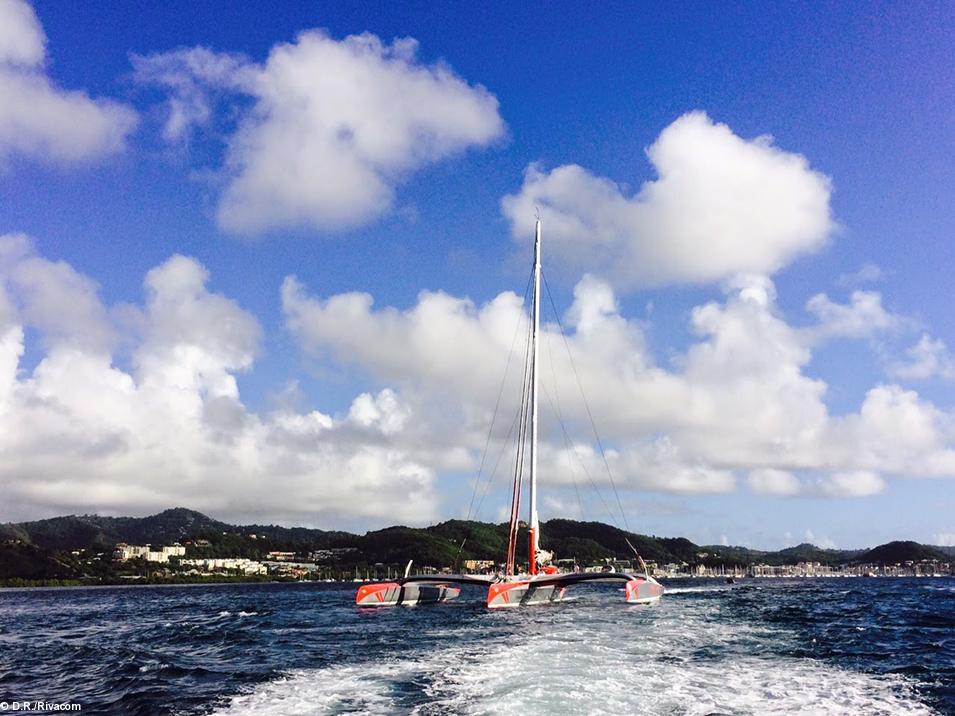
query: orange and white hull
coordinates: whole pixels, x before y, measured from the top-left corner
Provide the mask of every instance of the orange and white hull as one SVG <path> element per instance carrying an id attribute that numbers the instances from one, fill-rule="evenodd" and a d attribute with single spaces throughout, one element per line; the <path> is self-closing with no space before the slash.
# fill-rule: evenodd
<path id="1" fill-rule="evenodd" d="M 524 581 L 499 582 L 489 586 L 487 600 L 487 607 L 491 609 L 510 608 L 559 602 L 563 597 L 567 588 L 557 584 L 535 585 L 532 580 Z"/>
<path id="2" fill-rule="evenodd" d="M 661 598 L 665 588 L 650 576 L 613 572 L 609 573 L 554 573 L 509 577 L 498 581 L 488 576 L 447 574 L 412 577 L 392 582 L 364 584 L 357 590 L 355 604 L 362 607 L 409 606 L 447 602 L 457 598 L 461 590 L 460 585 L 473 585 L 487 588 L 487 607 L 491 609 L 511 608 L 560 602 L 571 585 L 589 582 L 624 582 L 625 602 L 629 604 L 653 604 Z"/>
<path id="3" fill-rule="evenodd" d="M 630 604 L 650 604 L 654 603 L 660 599 L 664 592 L 664 587 L 651 577 L 637 577 L 628 581 L 625 586 L 626 602 Z"/>
<path id="4" fill-rule="evenodd" d="M 388 582 L 384 583 L 366 584 L 359 588 L 356 594 L 356 605 L 364 607 L 409 606 L 446 602 L 457 598 L 461 591 L 459 587 L 446 584 L 429 584 Z"/>

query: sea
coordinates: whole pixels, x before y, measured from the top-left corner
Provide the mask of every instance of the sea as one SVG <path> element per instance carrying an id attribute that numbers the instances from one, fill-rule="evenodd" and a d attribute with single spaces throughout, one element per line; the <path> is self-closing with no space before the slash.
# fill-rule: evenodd
<path id="1" fill-rule="evenodd" d="M 662 601 L 652 606 L 627 605 L 619 585 L 581 585 L 571 588 L 564 604 L 488 612 L 479 589 L 466 587 L 456 604 L 359 610 L 353 604 L 355 585 L 313 583 L 29 589 L 0 590 L 0 707 L 11 713 L 25 701 L 81 705 L 82 714 L 393 714 L 955 714 L 955 578 L 802 579 L 672 580 Z"/>

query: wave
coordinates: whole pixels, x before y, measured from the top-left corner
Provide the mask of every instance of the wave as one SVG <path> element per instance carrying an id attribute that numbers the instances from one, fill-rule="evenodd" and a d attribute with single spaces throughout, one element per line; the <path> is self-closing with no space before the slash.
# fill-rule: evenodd
<path id="1" fill-rule="evenodd" d="M 433 646 L 390 655 L 385 653 L 364 662 L 288 671 L 281 677 L 234 696 L 217 713 L 228 716 L 342 712 L 442 714 L 451 712 L 473 714 L 554 712 L 558 713 L 733 714 L 932 714 L 932 710 L 919 700 L 911 679 L 903 674 L 874 675 L 847 669 L 815 659 L 781 655 L 780 648 L 794 637 L 785 631 L 714 619 L 718 606 L 687 609 L 688 601 L 675 601 L 655 610 L 589 609 L 584 600 L 572 608 L 521 610 L 508 616 L 512 628 L 504 639 L 474 638 L 474 623 L 456 635 L 452 629 Z"/>
<path id="2" fill-rule="evenodd" d="M 735 588 L 730 585 L 720 585 L 718 586 L 705 586 L 683 587 L 667 587 L 665 593 L 668 596 L 682 594 L 724 592 L 733 590 Z"/>
<path id="3" fill-rule="evenodd" d="M 265 716 L 295 713 L 321 714 L 355 710 L 370 713 L 393 713 L 407 710 L 421 714 L 458 712 L 474 714 L 540 712 L 610 714 L 637 712 L 648 714 L 783 714 L 800 713 L 840 715 L 873 714 L 930 715 L 933 711 L 918 701 L 906 679 L 899 675 L 877 677 L 806 660 L 745 658 L 695 665 L 657 660 L 642 663 L 596 660 L 581 660 L 578 654 L 544 655 L 536 648 L 524 647 L 468 659 L 464 654 L 446 654 L 429 662 L 418 658 L 359 665 L 346 665 L 314 670 L 300 670 L 234 698 L 219 714 L 234 716 L 253 714 Z M 461 664 L 448 664 L 464 656 Z M 409 687 L 420 694 L 408 694 Z"/>

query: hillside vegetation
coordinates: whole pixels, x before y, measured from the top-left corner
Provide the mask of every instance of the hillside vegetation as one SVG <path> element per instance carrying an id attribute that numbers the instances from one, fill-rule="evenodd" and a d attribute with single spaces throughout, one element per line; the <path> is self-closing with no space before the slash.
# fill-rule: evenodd
<path id="1" fill-rule="evenodd" d="M 175 508 L 147 517 L 103 517 L 95 515 L 70 516 L 12 524 L 0 524 L 0 577 L 35 575 L 70 577 L 70 560 L 56 554 L 76 550 L 94 553 L 108 551 L 117 543 L 162 545 L 180 541 L 202 542 L 188 546 L 190 556 L 239 556 L 262 559 L 269 551 L 290 551 L 302 554 L 317 550 L 334 550 L 334 561 L 350 564 L 403 564 L 412 559 L 419 565 L 452 566 L 468 559 L 501 561 L 507 547 L 507 525 L 453 519 L 427 528 L 396 526 L 359 535 L 346 532 L 264 525 L 233 526 L 189 509 Z M 804 544 L 774 552 L 727 546 L 699 546 L 684 538 L 665 538 L 629 533 L 604 523 L 554 519 L 542 524 L 542 545 L 560 559 L 575 559 L 584 564 L 633 557 L 628 538 L 644 559 L 658 562 L 714 565 L 791 564 L 807 561 L 836 565 L 855 562 L 888 563 L 948 558 L 942 549 L 911 542 L 893 542 L 868 550 L 832 550 Z M 527 559 L 527 538 L 522 529 L 517 557 Z"/>

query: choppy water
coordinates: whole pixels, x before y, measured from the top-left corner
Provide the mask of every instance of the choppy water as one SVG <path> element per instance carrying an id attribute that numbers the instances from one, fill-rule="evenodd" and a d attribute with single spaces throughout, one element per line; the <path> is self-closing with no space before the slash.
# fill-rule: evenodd
<path id="1" fill-rule="evenodd" d="M 626 606 L 618 587 L 577 586 L 572 601 L 559 605 L 491 613 L 477 602 L 371 611 L 353 607 L 354 585 L 240 585 L 192 587 L 17 590 L 0 592 L 0 701 L 40 700 L 81 703 L 84 713 L 317 714 L 351 712 L 441 714 L 445 713 L 842 714 L 955 714 L 955 579 L 742 580 L 736 584 L 676 581 L 660 603 L 651 607 Z"/>

